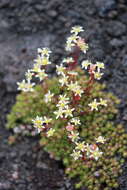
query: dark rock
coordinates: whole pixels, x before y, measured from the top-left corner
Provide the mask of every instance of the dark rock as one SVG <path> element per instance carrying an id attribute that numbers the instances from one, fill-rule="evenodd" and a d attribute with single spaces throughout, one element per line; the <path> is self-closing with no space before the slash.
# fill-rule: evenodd
<path id="1" fill-rule="evenodd" d="M 64 187 L 62 187 L 57 190 L 66 190 L 66 188 Z"/>
<path id="2" fill-rule="evenodd" d="M 116 37 L 118 37 L 122 35 L 126 32 L 126 25 L 118 21 L 111 21 L 107 24 L 106 28 L 106 32 L 107 31 L 109 35 Z"/>
<path id="3" fill-rule="evenodd" d="M 116 38 L 112 39 L 110 42 L 111 46 L 117 48 L 117 47 L 121 47 L 125 44 L 124 43 L 123 41 Z"/>
<path id="4" fill-rule="evenodd" d="M 104 51 L 101 49 L 97 47 L 97 48 L 92 50 L 90 54 L 91 59 L 93 54 L 94 56 L 94 58 L 92 59 L 101 60 L 99 61 L 103 60 L 104 56 Z"/>
<path id="5" fill-rule="evenodd" d="M 15 159 L 17 155 L 16 152 L 12 151 L 10 154 L 10 157 L 14 159 L 14 157 Z"/>
<path id="6" fill-rule="evenodd" d="M 0 3 L 0 8 L 4 8 L 8 6 L 10 2 L 8 1 L 10 0 L 1 0 Z"/>
<path id="7" fill-rule="evenodd" d="M 39 162 L 38 162 L 36 166 L 37 168 L 49 170 L 49 168 L 45 163 Z"/>
<path id="8" fill-rule="evenodd" d="M 116 10 L 113 10 L 109 12 L 107 16 L 109 17 L 107 18 L 112 18 L 113 19 L 117 17 L 118 13 Z"/>
<path id="9" fill-rule="evenodd" d="M 12 74 L 10 73 L 6 74 L 7 75 L 3 78 L 5 79 L 3 80 L 6 85 L 6 88 L 8 92 L 16 92 L 17 91 L 17 87 L 16 80 Z"/>
<path id="10" fill-rule="evenodd" d="M 3 29 L 8 29 L 10 25 L 9 24 L 6 20 L 2 19 L 0 23 L 0 31 Z"/>
<path id="11" fill-rule="evenodd" d="M 45 6 L 39 5 L 41 4 L 36 4 L 35 7 L 38 11 L 41 11 L 45 9 Z"/>
<path id="12" fill-rule="evenodd" d="M 0 190 L 11 190 L 11 184 L 7 182 L 3 182 L 2 184 L 0 181 Z"/>
<path id="13" fill-rule="evenodd" d="M 48 73 L 53 74 L 54 74 L 54 73 L 56 69 L 56 68 L 55 64 L 52 64 L 48 66 L 46 70 L 46 73 L 50 74 Z"/>
<path id="14" fill-rule="evenodd" d="M 0 156 L 0 162 L 2 162 L 6 157 L 3 151 L 2 153 L 1 151 Z"/>
<path id="15" fill-rule="evenodd" d="M 71 184 L 69 180 L 68 181 L 67 179 L 65 184 L 68 189 L 71 187 Z"/>
<path id="16" fill-rule="evenodd" d="M 127 68 L 127 55 L 125 55 L 122 62 L 123 66 Z"/>
<path id="17" fill-rule="evenodd" d="M 15 101 L 16 89 L 16 82 L 22 80 L 27 69 L 30 68 L 36 55 L 36 51 L 38 47 L 50 47 L 54 54 L 51 59 L 54 64 L 47 68 L 47 72 L 52 76 L 55 71 L 55 64 L 59 64 L 64 55 L 65 34 L 69 35 L 68 33 L 72 25 L 76 24 L 86 26 L 85 36 L 89 36 L 90 48 L 88 53 L 90 59 L 94 61 L 96 60 L 105 62 L 106 70 L 103 80 L 107 85 L 107 90 L 116 94 L 121 100 L 119 107 L 120 112 L 117 117 L 117 122 L 123 122 L 127 130 L 126 119 L 127 113 L 126 109 L 127 89 L 127 76 L 126 72 L 127 64 L 127 48 L 122 46 L 126 44 L 127 36 L 126 30 L 127 18 L 125 0 L 81 0 L 77 1 L 55 0 L 0 0 L 0 103 L 0 155 L 0 190 L 43 190 L 75 190 L 73 183 L 64 177 L 64 171 L 62 166 L 58 166 L 58 162 L 50 159 L 48 154 L 43 151 L 33 150 L 34 146 L 38 147 L 38 139 L 24 137 L 23 139 L 19 138 L 17 143 L 12 146 L 8 146 L 8 136 L 12 135 L 12 132 L 5 129 L 6 115 L 10 110 Z M 124 172 L 123 176 L 120 180 L 120 190 L 127 190 L 127 166 L 124 166 Z M 85 190 L 84 186 L 81 190 Z"/>
<path id="18" fill-rule="evenodd" d="M 52 17 L 56 17 L 57 16 L 57 12 L 54 10 L 51 10 L 47 11 L 47 14 Z"/>
<path id="19" fill-rule="evenodd" d="M 127 23 L 127 13 L 126 12 L 122 14 L 121 13 L 120 18 L 121 22 L 125 23 L 126 25 Z"/>
<path id="20" fill-rule="evenodd" d="M 108 12 L 116 8 L 116 0 L 95 0 L 95 5 L 97 9 L 99 15 L 103 17 L 107 15 Z"/>

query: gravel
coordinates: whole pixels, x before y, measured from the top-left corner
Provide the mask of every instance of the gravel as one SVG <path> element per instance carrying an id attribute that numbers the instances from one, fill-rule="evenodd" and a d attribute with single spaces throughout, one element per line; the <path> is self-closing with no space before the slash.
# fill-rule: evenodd
<path id="1" fill-rule="evenodd" d="M 68 180 L 65 176 L 63 167 L 61 163 L 51 159 L 47 153 L 45 153 L 39 145 L 37 137 L 30 138 L 26 137 L 19 138 L 17 143 L 11 146 L 8 143 L 8 139 L 12 134 L 12 132 L 5 129 L 6 115 L 10 110 L 15 101 L 15 97 L 17 93 L 16 88 L 16 82 L 22 80 L 24 76 L 24 72 L 32 66 L 32 61 L 35 57 L 37 48 L 45 46 L 50 47 L 54 54 L 52 57 L 53 66 L 47 69 L 50 75 L 54 74 L 55 65 L 60 63 L 64 55 L 64 47 L 65 39 L 70 29 L 70 27 L 76 24 L 82 25 L 85 29 L 85 37 L 90 46 L 90 50 L 87 55 L 93 60 L 103 61 L 106 66 L 103 82 L 107 84 L 107 91 L 112 92 L 120 98 L 121 102 L 119 106 L 119 114 L 116 122 L 121 122 L 127 128 L 127 53 L 127 3 L 123 0 L 91 0 L 87 1 L 81 0 L 77 1 L 73 0 L 35 0 L 22 0 L 18 1 L 2 0 L 0 2 L 0 90 L 0 113 L 1 117 L 0 122 L 0 161 L 1 165 L 0 170 L 0 190 L 43 190 L 74 190 L 73 181 Z M 127 190 L 127 163 L 123 167 L 124 170 L 123 175 L 119 178 L 120 188 L 116 190 Z"/>

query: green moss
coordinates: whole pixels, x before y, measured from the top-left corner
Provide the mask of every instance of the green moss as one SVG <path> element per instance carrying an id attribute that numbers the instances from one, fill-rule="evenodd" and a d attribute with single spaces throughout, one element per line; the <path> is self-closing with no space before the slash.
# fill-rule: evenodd
<path id="1" fill-rule="evenodd" d="M 101 136 L 105 137 L 107 140 L 105 144 L 100 146 L 103 152 L 102 157 L 98 161 L 92 160 L 87 160 L 83 162 L 82 160 L 75 161 L 70 155 L 73 149 L 73 145 L 68 141 L 65 128 L 64 127 L 66 122 L 60 119 L 56 120 L 53 127 L 56 131 L 53 137 L 49 138 L 46 137 L 41 134 L 40 143 L 44 148 L 47 151 L 51 154 L 57 159 L 62 159 L 66 167 L 66 173 L 71 177 L 78 177 L 79 181 L 76 185 L 77 189 L 83 186 L 87 186 L 89 190 L 100 190 L 104 187 L 107 190 L 113 188 L 117 188 L 118 184 L 117 179 L 121 172 L 121 166 L 124 162 L 124 159 L 120 159 L 127 156 L 126 152 L 127 136 L 124 131 L 123 127 L 120 125 L 115 125 L 113 122 L 117 114 L 117 110 L 114 105 L 118 104 L 119 101 L 113 94 L 104 92 L 105 85 L 100 84 L 95 82 L 90 96 L 84 96 L 81 100 L 81 104 L 82 106 L 77 109 L 86 113 L 80 116 L 80 119 L 82 124 L 79 128 L 80 135 L 82 139 L 84 139 L 86 143 L 93 143 L 96 137 Z M 58 78 L 52 78 L 54 79 L 49 79 L 42 85 L 36 87 L 34 92 L 28 93 L 22 93 L 18 95 L 16 103 L 13 107 L 11 112 L 8 116 L 8 121 L 7 128 L 13 128 L 22 124 L 31 124 L 31 120 L 37 116 L 42 116 L 46 115 L 54 117 L 53 112 L 55 109 L 55 102 L 46 104 L 43 100 L 44 95 L 47 91 L 48 88 L 51 92 L 56 94 L 56 99 L 58 94 L 62 93 L 62 92 L 58 84 Z M 101 107 L 99 111 L 87 112 L 88 108 L 88 104 L 94 99 L 92 98 L 100 98 L 107 99 L 109 105 L 105 108 Z M 82 87 L 87 79 L 84 75 L 84 72 L 77 68 L 79 74 L 78 81 Z"/>

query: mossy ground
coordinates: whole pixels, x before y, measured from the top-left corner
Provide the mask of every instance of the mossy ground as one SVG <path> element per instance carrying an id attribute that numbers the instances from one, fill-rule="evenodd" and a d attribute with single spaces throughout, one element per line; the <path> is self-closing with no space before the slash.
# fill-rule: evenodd
<path id="1" fill-rule="evenodd" d="M 105 144 L 100 146 L 103 152 L 102 157 L 98 161 L 85 159 L 86 161 L 79 160 L 75 161 L 70 155 L 73 149 L 73 144 L 68 141 L 66 131 L 64 126 L 66 126 L 66 121 L 59 119 L 54 122 L 53 127 L 56 131 L 53 137 L 48 138 L 41 134 L 40 144 L 44 146 L 44 149 L 54 156 L 54 158 L 62 160 L 66 167 L 66 173 L 71 177 L 78 177 L 78 182 L 75 187 L 87 186 L 89 190 L 108 190 L 118 187 L 117 179 L 121 172 L 121 167 L 124 162 L 124 157 L 126 157 L 126 152 L 127 136 L 122 126 L 114 124 L 113 121 L 115 118 L 118 110 L 114 107 L 120 102 L 113 94 L 104 92 L 105 85 L 100 84 L 95 82 L 90 96 L 84 96 L 81 100 L 81 105 L 78 109 L 84 112 L 84 114 L 79 116 L 82 124 L 78 129 L 81 138 L 87 143 L 93 143 L 96 137 L 101 136 L 107 139 Z M 37 116 L 47 116 L 55 118 L 53 112 L 56 109 L 55 104 L 55 98 L 53 103 L 45 103 L 43 98 L 45 93 L 49 90 L 56 95 L 56 100 L 58 95 L 62 93 L 62 91 L 58 84 L 58 78 L 53 78 L 48 80 L 41 85 L 36 86 L 35 91 L 30 93 L 22 93 L 18 95 L 16 103 L 13 107 L 11 112 L 8 116 L 8 121 L 7 128 L 13 128 L 20 125 L 20 124 L 31 125 L 31 120 Z M 108 107 L 100 107 L 98 111 L 90 111 L 88 108 L 88 104 L 95 98 L 102 98 L 108 101 Z M 84 76 L 84 72 L 78 68 L 77 70 L 79 74 L 78 81 L 82 87 L 88 79 Z"/>

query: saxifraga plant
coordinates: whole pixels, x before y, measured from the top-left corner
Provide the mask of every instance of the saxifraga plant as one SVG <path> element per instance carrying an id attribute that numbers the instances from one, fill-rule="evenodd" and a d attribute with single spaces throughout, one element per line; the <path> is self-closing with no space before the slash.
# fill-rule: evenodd
<path id="1" fill-rule="evenodd" d="M 75 186 L 78 188 L 85 186 L 90 190 L 110 190 L 118 187 L 118 177 L 122 171 L 121 167 L 127 154 L 126 150 L 126 138 L 127 136 L 122 126 L 114 124 L 113 121 L 117 114 L 117 110 L 114 105 L 118 104 L 119 100 L 111 93 L 104 92 L 105 85 L 97 82 L 94 80 L 99 80 L 103 74 L 100 69 L 104 69 L 104 63 L 97 62 L 94 64 L 88 60 L 84 60 L 80 63 L 82 68 L 88 70 L 89 76 L 78 66 L 80 51 L 86 53 L 88 49 L 88 46 L 83 39 L 78 34 L 83 31 L 83 27 L 77 26 L 71 29 L 72 35 L 68 37 L 66 44 L 66 50 L 70 52 L 70 56 L 64 59 L 61 65 L 56 67 L 56 71 L 58 76 L 51 79 L 48 78 L 48 74 L 46 72 L 47 65 L 51 64 L 49 57 L 51 52 L 48 48 L 38 49 L 38 56 L 32 69 L 26 73 L 26 80 L 24 80 L 20 83 L 18 83 L 18 89 L 24 91 L 17 96 L 17 101 L 8 117 L 7 128 L 13 128 L 15 134 L 21 133 L 25 135 L 33 135 L 40 134 L 40 143 L 49 154 L 55 159 L 62 160 L 66 168 L 66 173 L 71 177 L 78 177 L 78 181 Z M 37 77 L 40 81 L 40 84 L 35 86 L 35 83 L 31 82 L 32 79 Z"/>

